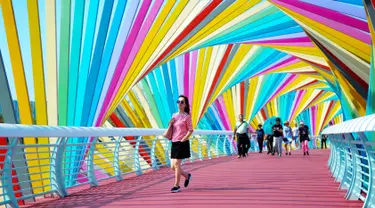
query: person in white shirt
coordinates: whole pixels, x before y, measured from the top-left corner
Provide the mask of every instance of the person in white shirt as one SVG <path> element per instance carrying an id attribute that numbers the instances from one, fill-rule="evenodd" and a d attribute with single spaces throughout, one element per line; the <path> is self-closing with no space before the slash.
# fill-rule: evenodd
<path id="1" fill-rule="evenodd" d="M 248 151 L 250 147 L 250 141 L 248 135 L 248 131 L 249 125 L 244 119 L 243 121 L 243 116 L 241 113 L 238 117 L 238 121 L 236 124 L 234 132 L 234 136 L 237 140 L 238 155 L 238 159 L 239 158 L 243 157 L 244 158 L 248 155 Z"/>
<path id="2" fill-rule="evenodd" d="M 295 126 L 292 130 L 293 134 L 293 141 L 295 149 L 298 149 L 299 147 L 298 135 L 299 135 L 298 125 L 296 123 Z"/>

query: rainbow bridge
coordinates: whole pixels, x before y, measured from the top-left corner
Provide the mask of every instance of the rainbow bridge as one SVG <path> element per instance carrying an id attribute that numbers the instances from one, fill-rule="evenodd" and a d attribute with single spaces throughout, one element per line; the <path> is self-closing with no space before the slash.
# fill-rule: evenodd
<path id="1" fill-rule="evenodd" d="M 375 81 L 374 42 L 375 1 L 371 0 L 89 0 L 0 0 L 0 207 L 169 207 L 211 207 L 281 207 L 375 207 Z M 243 114 L 253 133 L 259 124 L 270 123 L 277 117 L 290 122 L 293 127 L 302 121 L 309 127 L 311 155 L 306 157 L 295 147 L 291 156 L 276 157 L 258 153 L 256 142 L 252 138 L 249 158 L 238 160 L 236 156 L 237 148 L 232 136 L 238 114 Z M 176 103 L 179 95 L 186 95 L 190 101 L 194 134 L 190 137 L 191 158 L 184 160 L 184 166 L 195 176 L 190 187 L 179 194 L 168 193 L 174 177 L 170 167 L 170 141 L 162 137 L 172 114 L 178 111 Z M 320 149 L 321 134 L 327 134 L 329 150 Z"/>

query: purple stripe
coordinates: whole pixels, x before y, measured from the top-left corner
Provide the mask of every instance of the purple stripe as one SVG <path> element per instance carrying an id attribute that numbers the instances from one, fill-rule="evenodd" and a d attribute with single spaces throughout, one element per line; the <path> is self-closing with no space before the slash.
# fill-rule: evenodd
<path id="1" fill-rule="evenodd" d="M 343 19 L 334 18 L 336 14 L 341 14 L 337 12 L 312 5 L 308 6 L 304 5 L 298 5 L 301 4 L 307 4 L 305 3 L 296 1 L 292 3 L 301 7 L 307 7 L 302 9 L 296 6 L 292 6 L 292 4 L 288 4 L 280 2 L 279 4 L 288 8 L 300 14 L 308 17 L 327 26 L 346 34 L 347 34 L 368 44 L 371 44 L 371 39 L 370 35 L 357 30 L 358 29 L 368 32 L 368 27 L 366 22 L 367 31 L 361 25 L 361 21 L 342 15 L 340 16 L 348 20 L 346 21 L 338 21 Z M 320 16 L 324 14 L 326 16 Z M 278 0 L 273 0 L 276 1 Z M 286 1 L 288 0 L 283 0 Z"/>
<path id="2" fill-rule="evenodd" d="M 184 56 L 184 94 L 186 97 L 189 93 L 189 75 L 190 59 L 190 53 L 186 53 Z"/>
<path id="3" fill-rule="evenodd" d="M 193 104 L 193 99 L 194 83 L 196 74 L 197 60 L 198 51 L 196 49 L 194 52 L 193 50 L 192 57 L 192 64 L 190 72 L 191 73 L 189 87 L 190 85 L 192 89 L 189 90 L 189 98 Z"/>
<path id="4" fill-rule="evenodd" d="M 115 90 L 116 85 L 119 80 L 121 73 L 122 70 L 125 65 L 127 59 L 133 44 L 141 27 L 143 21 L 151 2 L 150 0 L 145 0 L 147 1 L 144 1 L 140 9 L 128 38 L 125 43 L 118 63 L 114 74 L 109 88 L 105 99 L 103 105 L 103 107 L 98 119 L 97 124 L 102 122 L 103 117 L 105 116 L 105 112 L 107 112 L 109 107 L 109 105 L 113 100 L 115 96 L 116 95 L 114 90 Z"/>

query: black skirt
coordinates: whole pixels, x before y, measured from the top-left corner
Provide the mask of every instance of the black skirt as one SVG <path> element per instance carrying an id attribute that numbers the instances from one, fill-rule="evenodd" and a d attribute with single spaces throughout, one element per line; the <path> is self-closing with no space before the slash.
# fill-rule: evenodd
<path id="1" fill-rule="evenodd" d="M 174 159 L 183 159 L 190 158 L 190 145 L 189 141 L 184 141 L 186 142 L 172 142 L 171 153 L 171 158 Z"/>

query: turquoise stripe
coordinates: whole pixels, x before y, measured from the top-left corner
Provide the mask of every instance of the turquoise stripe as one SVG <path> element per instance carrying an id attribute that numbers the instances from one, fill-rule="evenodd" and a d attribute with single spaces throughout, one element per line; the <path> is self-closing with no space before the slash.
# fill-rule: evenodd
<path id="1" fill-rule="evenodd" d="M 75 118 L 74 125 L 81 125 L 82 113 L 84 106 L 83 104 L 89 70 L 91 59 L 92 49 L 94 40 L 95 30 L 99 4 L 99 0 L 89 0 L 89 9 L 87 17 L 86 28 L 84 37 L 84 41 L 82 55 L 82 60 L 80 64 L 79 78 L 78 82 L 77 97 L 77 104 L 75 114 Z"/>
<path id="2" fill-rule="evenodd" d="M 169 111 L 170 115 L 171 115 L 176 112 L 176 105 L 173 99 L 174 98 L 172 92 L 172 88 L 170 80 L 171 78 L 169 75 L 167 64 L 163 64 L 161 67 L 164 79 L 166 92 L 168 104 Z M 172 77 L 172 80 L 177 78 Z"/>
<path id="3" fill-rule="evenodd" d="M 107 71 L 112 55 L 113 51 L 119 31 L 122 20 L 127 2 L 127 0 L 119 0 L 114 13 L 108 35 L 105 46 L 98 76 L 92 102 L 88 123 L 88 124 L 92 126 L 97 107 L 103 87 L 103 85 L 107 75 Z"/>
<path id="4" fill-rule="evenodd" d="M 146 97 L 151 110 L 152 114 L 156 121 L 159 128 L 163 128 L 164 127 L 161 119 L 159 110 L 158 109 L 153 95 L 151 91 L 150 87 L 147 82 L 146 79 L 142 79 L 140 82 L 141 88 L 142 89 L 145 96 Z"/>
<path id="5" fill-rule="evenodd" d="M 177 80 L 178 78 L 176 72 L 177 71 L 176 64 L 176 60 L 174 59 L 169 62 L 169 70 L 171 74 L 172 87 L 173 95 L 173 100 L 176 101 L 178 99 L 179 93 L 178 85 Z M 174 108 L 174 112 L 177 112 L 177 107 L 175 104 L 173 110 Z"/>
<path id="6" fill-rule="evenodd" d="M 160 113 L 161 120 L 163 124 L 163 127 L 167 127 L 169 125 L 167 125 L 169 120 L 166 120 L 171 118 L 166 118 L 165 113 L 162 102 L 162 95 L 159 93 L 158 88 L 156 84 L 156 80 L 155 79 L 153 71 L 146 76 L 149 83 L 151 91 L 152 89 L 153 97 L 154 97 L 157 108 L 160 112 L 161 114 Z M 164 96 L 163 99 L 165 99 Z"/>
<path id="7" fill-rule="evenodd" d="M 85 1 L 76 1 L 74 9 L 74 19 L 72 33 L 72 38 L 70 56 L 69 76 L 68 99 L 68 118 L 67 123 L 69 126 L 74 125 L 75 110 L 76 102 L 77 89 L 78 75 L 79 65 L 81 58 L 80 59 L 81 45 L 81 40 L 83 24 L 84 15 Z"/>
<path id="8" fill-rule="evenodd" d="M 161 99 L 162 103 L 162 108 L 158 108 L 164 110 L 164 112 L 163 116 L 167 118 L 165 119 L 171 118 L 172 115 L 168 104 L 168 99 L 172 98 L 170 97 L 165 97 L 167 94 L 166 89 L 167 87 L 164 82 L 161 72 L 161 67 L 158 68 L 158 69 L 154 71 L 155 77 L 156 82 L 158 85 L 159 92 L 161 97 L 163 97 L 163 99 Z"/>
<path id="9" fill-rule="evenodd" d="M 88 79 L 85 95 L 84 105 L 82 105 L 86 107 L 83 110 L 82 116 L 81 125 L 86 126 L 86 125 L 91 126 L 92 124 L 88 122 L 88 118 L 90 113 L 93 95 L 97 82 L 99 72 L 99 68 L 101 63 L 103 52 L 104 47 L 107 35 L 108 29 L 109 24 L 112 11 L 114 0 L 105 0 L 103 8 L 103 13 L 101 17 L 98 34 L 95 45 L 94 52 L 89 74 Z M 95 112 L 92 112 L 92 118 L 95 114 Z M 104 77 L 105 72 L 102 72 Z M 101 69 L 104 70 L 104 68 Z"/>

